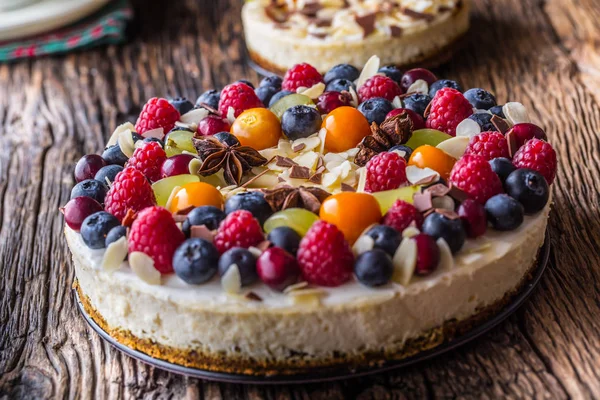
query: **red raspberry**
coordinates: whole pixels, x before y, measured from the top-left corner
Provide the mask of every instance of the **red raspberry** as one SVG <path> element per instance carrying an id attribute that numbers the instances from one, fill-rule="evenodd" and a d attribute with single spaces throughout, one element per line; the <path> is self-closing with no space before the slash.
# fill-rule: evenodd
<path id="1" fill-rule="evenodd" d="M 295 92 L 297 88 L 302 87 L 309 88 L 318 83 L 323 82 L 323 78 L 319 72 L 312 66 L 306 63 L 301 63 L 295 65 L 286 72 L 282 84 L 282 89 Z"/>
<path id="2" fill-rule="evenodd" d="M 500 132 L 483 132 L 471 138 L 464 154 L 474 154 L 482 156 L 488 161 L 499 157 L 511 158 L 509 156 L 507 140 Z"/>
<path id="3" fill-rule="evenodd" d="M 365 191 L 370 193 L 394 189 L 398 188 L 407 182 L 406 171 L 406 163 L 405 159 L 395 152 L 384 152 L 376 155 L 366 164 L 366 178 Z"/>
<path id="4" fill-rule="evenodd" d="M 347 281 L 352 277 L 354 257 L 349 245 L 346 241 L 342 232 L 334 225 L 321 220 L 314 223 L 301 241 L 297 257 L 298 262 L 304 278 L 308 282 L 316 285 L 333 287 L 338 286 Z"/>
<path id="5" fill-rule="evenodd" d="M 402 200 L 397 200 L 384 216 L 382 220 L 382 224 L 389 226 L 401 233 L 402 232 L 413 223 L 419 230 L 423 223 L 424 219 L 421 213 L 411 204 Z"/>
<path id="6" fill-rule="evenodd" d="M 222 118 L 218 116 L 213 115 L 209 115 L 203 119 L 198 123 L 197 130 L 197 134 L 201 136 L 211 136 L 223 131 L 228 132 L 230 131 L 230 125 L 227 119 Z"/>
<path id="7" fill-rule="evenodd" d="M 105 210 L 115 216 L 122 221 L 130 208 L 133 212 L 138 212 L 148 207 L 156 205 L 155 195 L 146 177 L 139 170 L 129 167 L 118 173 L 105 198 Z"/>
<path id="8" fill-rule="evenodd" d="M 489 163 L 483 156 L 477 155 L 466 155 L 457 161 L 452 170 L 450 176 L 451 183 L 461 189 L 481 204 L 484 204 L 490 197 L 503 192 L 501 181 L 494 171 Z"/>
<path id="9" fill-rule="evenodd" d="M 463 222 L 467 233 L 468 237 L 473 238 L 479 237 L 485 233 L 487 229 L 487 219 L 484 206 L 472 199 L 465 199 L 458 208 L 457 212 Z"/>
<path id="10" fill-rule="evenodd" d="M 374 76 L 366 80 L 364 84 L 358 89 L 358 95 L 360 103 L 372 98 L 381 97 L 391 101 L 397 96 L 401 95 L 403 92 L 399 85 L 389 77 L 380 75 L 374 75 Z"/>
<path id="11" fill-rule="evenodd" d="M 154 262 L 154 267 L 163 274 L 169 273 L 173 272 L 172 261 L 174 252 L 185 240 L 185 235 L 178 227 L 172 215 L 169 211 L 162 207 L 154 206 L 145 209 L 141 212 L 133 223 L 128 238 L 128 246 L 129 252 L 141 252 L 146 254 L 152 258 Z"/>
<path id="12" fill-rule="evenodd" d="M 140 171 L 149 179 L 154 182 L 161 179 L 161 170 L 162 164 L 166 161 L 167 157 L 165 152 L 159 143 L 154 141 L 145 143 L 142 147 L 137 148 L 127 162 L 126 167 L 131 167 Z"/>
<path id="13" fill-rule="evenodd" d="M 220 225 L 217 233 L 214 239 L 214 243 L 218 251 L 222 253 L 234 247 L 241 247 L 246 248 L 256 245 L 264 240 L 263 231 L 258 221 L 253 217 L 252 213 L 246 210 L 238 210 L 229 214 Z"/>
<path id="14" fill-rule="evenodd" d="M 427 118 L 426 123 L 426 128 L 436 129 L 444 132 L 455 137 L 456 126 L 466 118 L 473 114 L 472 106 L 462 93 L 455 89 L 451 88 L 442 88 L 436 94 L 431 103 L 430 113 Z"/>
<path id="15" fill-rule="evenodd" d="M 263 104 L 250 86 L 242 82 L 235 82 L 235 83 L 228 85 L 222 90 L 220 99 L 218 109 L 222 116 L 225 117 L 228 115 L 229 106 L 235 110 L 234 115 L 236 117 L 244 111 L 253 108 L 264 108 Z"/>
<path id="16" fill-rule="evenodd" d="M 164 98 L 155 98 L 150 99 L 144 106 L 135 125 L 136 132 L 140 134 L 140 135 L 147 131 L 162 127 L 165 134 L 173 128 L 180 117 L 180 113 Z"/>
<path id="17" fill-rule="evenodd" d="M 555 178 L 557 169 L 557 156 L 555 151 L 550 144 L 542 140 L 534 138 L 528 141 L 514 154 L 513 163 L 517 168 L 527 168 L 538 172 L 545 178 L 549 185 L 552 184 Z"/>

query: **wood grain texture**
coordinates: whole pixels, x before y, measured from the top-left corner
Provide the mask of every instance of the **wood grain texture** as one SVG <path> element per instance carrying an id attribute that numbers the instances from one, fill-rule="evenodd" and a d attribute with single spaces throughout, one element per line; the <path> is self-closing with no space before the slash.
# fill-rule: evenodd
<path id="1" fill-rule="evenodd" d="M 600 72 L 599 25 L 600 7 L 595 0 L 535 0 L 476 1 L 472 29 L 466 45 L 449 64 L 436 71 L 439 75 L 459 80 L 466 87 L 489 87 L 501 102 L 516 100 L 525 103 L 535 121 L 546 129 L 560 157 L 560 167 L 554 189 L 554 206 L 550 226 L 553 249 L 549 268 L 531 300 L 515 315 L 491 333 L 462 348 L 406 370 L 334 383 L 270 387 L 218 384 L 178 376 L 138 363 L 112 349 L 87 327 L 77 313 L 70 291 L 73 275 L 58 208 L 69 200 L 74 162 L 84 153 L 97 152 L 117 124 L 134 118 L 144 101 L 153 95 L 195 97 L 202 91 L 246 76 L 256 82 L 259 77 L 247 67 L 239 15 L 241 2 L 235 0 L 136 2 L 137 19 L 129 44 L 0 66 L 0 276 L 0 399 L 25 398 L 104 398 L 303 399 L 499 398 L 600 398 L 600 286 L 600 209 L 600 138 Z"/>

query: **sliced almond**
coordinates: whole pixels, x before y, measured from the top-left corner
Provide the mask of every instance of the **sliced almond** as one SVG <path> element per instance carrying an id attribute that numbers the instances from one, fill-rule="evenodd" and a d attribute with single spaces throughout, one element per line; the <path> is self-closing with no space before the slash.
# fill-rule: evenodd
<path id="1" fill-rule="evenodd" d="M 346 160 L 345 159 L 342 155 L 341 155 L 338 153 L 328 153 L 323 156 L 323 160 L 325 163 L 326 164 L 330 162 L 336 162 L 340 163 Z"/>
<path id="2" fill-rule="evenodd" d="M 241 289 L 241 275 L 238 267 L 236 264 L 232 264 L 227 270 L 221 279 L 221 284 L 223 288 L 226 293 L 239 293 Z"/>
<path id="3" fill-rule="evenodd" d="M 141 279 L 145 282 L 151 285 L 159 285 L 161 282 L 161 275 L 159 271 L 154 267 L 154 263 L 153 259 L 144 253 L 140 252 L 132 252 L 129 256 L 129 264 L 133 272 Z"/>
<path id="4" fill-rule="evenodd" d="M 258 248 L 253 246 L 250 246 L 248 249 L 249 252 L 251 253 L 257 258 L 261 256 L 262 252 L 263 251 Z"/>
<path id="5" fill-rule="evenodd" d="M 165 136 L 164 131 L 165 130 L 161 127 L 158 128 L 150 130 L 147 131 L 142 134 L 142 137 L 147 138 L 154 138 L 158 139 L 163 140 L 164 136 Z"/>
<path id="6" fill-rule="evenodd" d="M 324 187 L 331 187 L 335 185 L 340 182 L 340 175 L 332 172 L 327 172 L 323 174 L 322 181 L 321 185 Z"/>
<path id="7" fill-rule="evenodd" d="M 103 258 L 101 265 L 104 270 L 111 272 L 117 270 L 126 258 L 128 251 L 127 240 L 125 237 L 121 237 L 121 238 L 114 242 L 110 243 L 107 247 L 105 252 Z"/>
<path id="8" fill-rule="evenodd" d="M 466 136 L 458 136 L 445 140 L 438 144 L 436 147 L 452 157 L 456 159 L 460 159 L 463 156 L 467 146 L 469 145 L 470 138 Z"/>
<path id="9" fill-rule="evenodd" d="M 436 242 L 440 251 L 440 259 L 438 264 L 440 269 L 445 271 L 450 270 L 454 268 L 454 261 L 452 253 L 450 248 L 445 239 L 439 238 Z"/>
<path id="10" fill-rule="evenodd" d="M 198 158 L 194 158 L 189 162 L 188 167 L 189 173 L 193 175 L 197 175 L 200 168 L 201 168 L 202 164 L 202 163 Z"/>
<path id="11" fill-rule="evenodd" d="M 235 110 L 233 107 L 229 106 L 226 117 L 229 123 L 232 125 L 236 118 L 235 115 Z"/>
<path id="12" fill-rule="evenodd" d="M 291 144 L 292 149 L 296 148 L 301 145 L 305 146 L 299 151 L 303 152 L 306 152 L 311 151 L 317 148 L 321 143 L 321 142 L 320 138 L 316 135 L 307 138 L 303 138 L 293 141 L 292 146 Z"/>
<path id="13" fill-rule="evenodd" d="M 352 248 L 352 250 L 355 256 L 356 257 L 361 254 L 368 251 L 372 250 L 374 247 L 375 243 L 374 239 L 370 236 L 366 235 L 361 235 L 355 242 Z"/>
<path id="14" fill-rule="evenodd" d="M 321 305 L 321 299 L 327 295 L 327 293 L 324 289 L 316 288 L 306 288 L 288 292 L 287 295 L 291 297 L 294 304 L 315 307 Z"/>
<path id="15" fill-rule="evenodd" d="M 358 107 L 359 103 L 358 100 L 358 96 L 355 89 L 351 86 L 350 88 L 349 86 L 349 92 L 352 98 L 351 105 L 354 107 Z"/>
<path id="16" fill-rule="evenodd" d="M 131 122 L 127 122 L 118 126 L 117 126 L 106 144 L 106 147 L 112 146 L 116 144 L 117 144 L 119 135 L 123 132 L 128 130 L 131 132 L 136 131 L 134 126 Z"/>
<path id="17" fill-rule="evenodd" d="M 530 118 L 526 109 L 524 105 L 518 102 L 508 102 L 501 108 L 508 121 L 513 125 L 520 123 L 530 123 Z"/>
<path id="18" fill-rule="evenodd" d="M 421 79 L 418 79 L 410 85 L 407 90 L 406 93 L 413 93 L 428 94 L 429 90 L 429 86 L 426 81 Z"/>
<path id="19" fill-rule="evenodd" d="M 282 292 L 286 294 L 293 291 L 299 290 L 308 286 L 308 282 L 304 281 L 287 286 Z"/>
<path id="20" fill-rule="evenodd" d="M 409 226 L 402 231 L 402 237 L 405 238 L 410 238 L 415 236 L 419 234 L 420 233 L 419 229 L 413 226 Z"/>
<path id="21" fill-rule="evenodd" d="M 177 192 L 181 187 L 182 186 L 175 186 L 172 190 L 167 201 L 165 205 L 165 208 L 169 210 L 171 205 L 172 200 Z"/>
<path id="22" fill-rule="evenodd" d="M 439 179 L 439 173 L 427 167 L 425 168 L 420 168 L 414 165 L 410 165 L 406 167 L 406 174 L 408 181 L 412 184 L 418 184 L 432 182 Z"/>
<path id="23" fill-rule="evenodd" d="M 402 108 L 403 106 L 401 98 L 399 96 L 395 96 L 392 102 L 392 107 L 393 105 L 394 109 Z"/>
<path id="24" fill-rule="evenodd" d="M 338 174 L 341 180 L 343 180 L 347 178 L 352 170 L 352 163 L 346 160 L 339 165 L 330 170 L 333 173 Z"/>
<path id="25" fill-rule="evenodd" d="M 365 64 L 361 73 L 356 83 L 357 89 L 359 89 L 368 79 L 377 74 L 380 67 L 380 58 L 374 54 Z"/>
<path id="26" fill-rule="evenodd" d="M 308 97 L 312 99 L 316 99 L 324 92 L 325 88 L 325 84 L 321 82 L 319 82 L 311 87 L 304 90 L 300 92 L 297 92 Z"/>
<path id="27" fill-rule="evenodd" d="M 393 259 L 394 271 L 392 279 L 393 281 L 407 287 L 414 273 L 417 259 L 417 245 L 415 240 L 411 238 L 404 238 L 395 253 Z"/>
<path id="28" fill-rule="evenodd" d="M 126 155 L 128 158 L 132 156 L 135 149 L 134 141 L 133 140 L 132 131 L 126 130 L 119 134 L 118 141 L 119 146 L 124 155 Z"/>
<path id="29" fill-rule="evenodd" d="M 321 142 L 320 145 L 319 149 L 319 153 L 323 154 L 325 151 L 325 142 L 327 133 L 327 129 L 323 128 L 318 132 L 318 136 Z"/>
<path id="30" fill-rule="evenodd" d="M 202 107 L 193 109 L 184 114 L 180 116 L 180 121 L 187 124 L 198 124 L 201 120 L 205 118 L 209 115 L 209 111 Z"/>
<path id="31" fill-rule="evenodd" d="M 313 171 L 316 169 L 316 165 L 319 157 L 319 154 L 313 151 L 309 151 L 309 152 L 304 153 L 299 156 L 296 157 L 292 160 L 300 166 L 308 168 Z"/>
<path id="32" fill-rule="evenodd" d="M 356 170 L 356 173 L 358 176 L 357 192 L 364 192 L 364 191 L 366 184 L 366 169 L 365 167 L 361 167 Z"/>
<path id="33" fill-rule="evenodd" d="M 470 138 L 480 133 L 481 132 L 481 128 L 477 122 L 469 118 L 466 118 L 457 125 L 456 130 L 456 137 L 466 137 Z"/>

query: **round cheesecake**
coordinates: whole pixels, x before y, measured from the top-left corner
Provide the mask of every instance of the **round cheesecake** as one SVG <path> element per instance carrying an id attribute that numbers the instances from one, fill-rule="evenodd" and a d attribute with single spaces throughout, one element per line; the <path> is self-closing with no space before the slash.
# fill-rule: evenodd
<path id="1" fill-rule="evenodd" d="M 308 62 L 322 72 L 339 63 L 347 63 L 359 67 L 365 64 L 372 54 L 380 55 L 383 65 L 405 66 L 419 64 L 435 65 L 443 61 L 461 37 L 468 31 L 470 0 L 447 0 L 337 1 L 275 2 L 268 0 L 247 1 L 241 11 L 247 47 L 252 60 L 263 68 L 277 72 L 283 71 L 300 62 Z"/>

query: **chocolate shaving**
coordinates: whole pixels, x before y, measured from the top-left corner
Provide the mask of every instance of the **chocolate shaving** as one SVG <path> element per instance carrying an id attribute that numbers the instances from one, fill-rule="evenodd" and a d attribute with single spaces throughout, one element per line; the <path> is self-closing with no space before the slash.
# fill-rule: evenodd
<path id="1" fill-rule="evenodd" d="M 270 171 L 267 169 L 258 174 L 253 177 L 240 186 L 241 187 L 245 188 L 264 175 Z"/>
<path id="2" fill-rule="evenodd" d="M 402 36 L 403 32 L 403 30 L 401 27 L 393 25 L 391 25 L 390 28 L 390 33 L 392 37 L 396 38 Z"/>
<path id="3" fill-rule="evenodd" d="M 283 178 L 279 176 L 278 177 L 278 182 L 281 183 L 285 182 L 287 181 Z"/>
<path id="4" fill-rule="evenodd" d="M 431 192 L 425 192 L 421 193 L 416 193 L 413 197 L 413 204 L 417 209 L 420 212 L 424 212 L 428 210 L 433 208 L 432 200 L 432 196 Z"/>
<path id="5" fill-rule="evenodd" d="M 207 241 L 212 243 L 214 238 L 215 234 L 204 225 L 192 225 L 190 228 L 190 237 L 193 238 L 199 238 Z"/>
<path id="6" fill-rule="evenodd" d="M 329 27 L 332 25 L 332 20 L 330 19 L 320 18 L 316 18 L 313 23 L 314 23 L 315 26 L 320 28 Z"/>
<path id="7" fill-rule="evenodd" d="M 295 165 L 291 167 L 289 176 L 291 177 L 289 178 L 300 179 L 307 179 L 311 176 L 309 168 L 300 166 L 299 165 Z"/>
<path id="8" fill-rule="evenodd" d="M 245 298 L 249 299 L 247 300 L 257 301 L 261 302 L 263 300 L 260 296 L 255 293 L 251 291 L 251 292 L 246 293 Z"/>
<path id="9" fill-rule="evenodd" d="M 432 14 L 419 12 L 408 8 L 403 8 L 402 11 L 403 14 L 408 16 L 414 19 L 423 20 L 429 22 L 431 21 L 436 17 Z"/>
<path id="10" fill-rule="evenodd" d="M 317 184 L 321 184 L 322 180 L 322 176 L 323 176 L 322 172 L 315 172 L 308 180 L 312 183 Z"/>
<path id="11" fill-rule="evenodd" d="M 354 187 L 345 183 L 341 183 L 341 188 L 342 192 L 354 192 L 356 191 Z"/>
<path id="12" fill-rule="evenodd" d="M 314 32 L 310 32 L 309 35 L 319 39 L 323 39 L 327 37 L 327 35 L 326 33 Z"/>
<path id="13" fill-rule="evenodd" d="M 187 215 L 183 215 L 175 213 L 173 214 L 173 218 L 176 223 L 180 223 L 183 222 L 187 219 Z"/>
<path id="14" fill-rule="evenodd" d="M 504 134 L 510 129 L 510 127 L 506 121 L 502 118 L 497 115 L 493 114 L 490 120 L 490 121 L 498 131 Z"/>
<path id="15" fill-rule="evenodd" d="M 318 213 L 322 202 L 331 195 L 331 194 L 322 189 L 315 187 L 307 187 L 301 186 L 297 188 L 289 186 L 284 186 L 277 188 L 263 191 L 265 199 L 272 209 L 275 212 L 289 208 L 304 208 L 314 213 Z"/>
<path id="16" fill-rule="evenodd" d="M 214 114 L 220 116 L 221 114 L 219 111 L 213 108 L 208 104 L 203 102 L 203 103 L 200 104 L 200 107 L 205 108 L 210 114 Z"/>
<path id="17" fill-rule="evenodd" d="M 440 5 L 438 8 L 438 12 L 441 13 L 447 12 L 452 10 L 452 8 L 444 5 Z"/>
<path id="18" fill-rule="evenodd" d="M 324 168 L 324 161 L 322 157 L 320 156 L 319 155 L 316 166 L 317 171 L 318 171 L 322 168 Z"/>
<path id="19" fill-rule="evenodd" d="M 282 23 L 287 21 L 290 15 L 290 14 L 287 10 L 283 8 L 278 6 L 277 4 L 271 3 L 265 7 L 265 13 L 273 22 L 278 23 Z"/>
<path id="20" fill-rule="evenodd" d="M 449 193 L 450 189 L 445 185 L 440 183 L 439 184 L 435 184 L 426 188 L 423 192 L 429 192 L 434 197 L 440 197 L 444 196 Z"/>
<path id="21" fill-rule="evenodd" d="M 375 29 L 376 13 L 370 13 L 360 16 L 356 15 L 355 18 L 356 23 L 362 28 L 363 32 L 363 37 L 367 36 L 374 32 Z"/>
<path id="22" fill-rule="evenodd" d="M 432 101 L 430 101 L 426 107 L 424 111 L 424 117 L 426 120 L 429 114 L 430 114 L 432 103 Z"/>
<path id="23" fill-rule="evenodd" d="M 435 209 L 435 212 L 451 220 L 455 220 L 460 218 L 458 214 L 456 212 L 444 209 L 438 208 Z"/>
<path id="24" fill-rule="evenodd" d="M 308 2 L 304 4 L 304 7 L 300 10 L 298 11 L 299 13 L 309 17 L 316 17 L 318 11 L 322 9 L 324 7 L 317 1 L 311 1 L 313 2 Z"/>
<path id="25" fill-rule="evenodd" d="M 469 198 L 469 195 L 461 189 L 451 183 L 450 182 L 449 189 L 449 190 L 447 194 L 451 197 L 456 201 L 460 203 L 464 201 Z"/>
<path id="26" fill-rule="evenodd" d="M 128 227 L 132 224 L 137 216 L 137 212 L 136 212 L 132 209 L 128 209 L 122 221 L 122 225 Z"/>
<path id="27" fill-rule="evenodd" d="M 276 157 L 276 162 L 275 164 L 280 167 L 291 168 L 289 167 L 297 166 L 298 164 L 294 162 L 294 161 L 287 157 L 283 157 L 278 155 Z"/>
<path id="28" fill-rule="evenodd" d="M 514 135 L 514 130 L 509 130 L 507 134 L 505 136 L 507 141 L 508 147 L 509 156 L 512 158 L 517 151 L 519 147 L 517 138 L 515 134 Z"/>
<path id="29" fill-rule="evenodd" d="M 304 143 L 300 143 L 292 147 L 292 149 L 294 152 L 298 152 L 302 150 L 306 147 L 306 144 Z"/>

